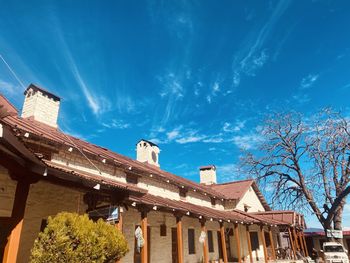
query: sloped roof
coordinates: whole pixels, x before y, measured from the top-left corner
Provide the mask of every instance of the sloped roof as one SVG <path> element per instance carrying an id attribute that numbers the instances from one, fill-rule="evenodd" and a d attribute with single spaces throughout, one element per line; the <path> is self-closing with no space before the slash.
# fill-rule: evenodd
<path id="1" fill-rule="evenodd" d="M 29 89 L 33 89 L 35 91 L 39 91 L 51 98 L 53 98 L 55 100 L 60 101 L 60 97 L 58 97 L 58 96 L 43 88 L 38 86 L 39 85 L 30 84 L 24 92 L 24 95 L 26 95 Z"/>
<path id="2" fill-rule="evenodd" d="M 71 147 L 77 151 L 81 151 L 85 154 L 94 158 L 102 158 L 106 159 L 106 162 L 112 163 L 120 166 L 121 168 L 139 175 L 153 175 L 153 178 L 157 178 L 166 182 L 171 183 L 180 187 L 185 187 L 188 189 L 194 189 L 199 192 L 201 192 L 212 197 L 224 199 L 225 196 L 211 188 L 207 186 L 199 184 L 195 182 L 162 170 L 155 166 L 140 162 L 127 157 L 104 148 L 64 133 L 58 129 L 49 126 L 29 118 L 22 118 L 16 115 L 8 116 L 1 119 L 1 121 L 16 130 L 17 136 L 24 137 L 26 133 L 29 133 L 32 139 L 45 140 L 49 143 L 61 147 Z M 10 107 L 8 104 L 6 107 Z"/>
<path id="3" fill-rule="evenodd" d="M 243 180 L 231 182 L 220 184 L 214 184 L 209 187 L 211 187 L 216 191 L 221 193 L 228 199 L 241 200 L 245 194 L 246 194 L 250 187 L 252 187 L 266 211 L 270 211 L 271 209 L 266 200 L 260 191 L 254 179 L 247 179 Z"/>

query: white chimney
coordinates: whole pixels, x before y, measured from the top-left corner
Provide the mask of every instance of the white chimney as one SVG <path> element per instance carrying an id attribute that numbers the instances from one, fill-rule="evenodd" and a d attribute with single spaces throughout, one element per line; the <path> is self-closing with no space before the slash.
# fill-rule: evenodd
<path id="1" fill-rule="evenodd" d="M 149 141 L 142 139 L 137 143 L 137 160 L 141 162 L 150 164 L 159 167 L 159 151 L 160 153 L 159 147 L 155 144 Z"/>
<path id="2" fill-rule="evenodd" d="M 216 168 L 215 165 L 207 165 L 209 166 L 204 166 L 200 167 L 200 183 L 202 184 L 209 185 L 216 184 L 217 182 L 216 172 Z"/>
<path id="3" fill-rule="evenodd" d="M 25 98 L 21 118 L 31 118 L 37 121 L 48 125 L 52 127 L 57 128 L 57 122 L 60 104 L 60 98 L 57 96 L 35 85 L 30 84 L 28 88 L 24 91 Z"/>

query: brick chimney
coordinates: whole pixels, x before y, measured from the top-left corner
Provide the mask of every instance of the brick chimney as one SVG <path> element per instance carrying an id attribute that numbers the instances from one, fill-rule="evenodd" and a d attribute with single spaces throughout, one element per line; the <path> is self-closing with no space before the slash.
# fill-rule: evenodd
<path id="1" fill-rule="evenodd" d="M 39 87 L 31 83 L 24 93 L 25 97 L 21 118 L 31 118 L 39 122 L 43 123 L 52 127 L 57 128 L 57 122 L 60 104 L 60 98 L 46 90 Z"/>
<path id="2" fill-rule="evenodd" d="M 216 172 L 216 168 L 215 165 L 207 165 L 209 166 L 204 166 L 200 167 L 200 183 L 202 184 L 209 185 L 216 184 L 217 182 Z"/>

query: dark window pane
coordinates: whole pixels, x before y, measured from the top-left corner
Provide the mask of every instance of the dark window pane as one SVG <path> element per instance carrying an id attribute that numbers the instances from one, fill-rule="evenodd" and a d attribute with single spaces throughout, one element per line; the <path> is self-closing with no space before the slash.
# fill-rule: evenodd
<path id="1" fill-rule="evenodd" d="M 207 231 L 208 241 L 208 248 L 209 252 L 214 252 L 213 236 L 213 235 L 212 231 Z"/>
<path id="2" fill-rule="evenodd" d="M 189 254 L 195 254 L 195 234 L 194 229 L 188 229 L 188 244 Z"/>

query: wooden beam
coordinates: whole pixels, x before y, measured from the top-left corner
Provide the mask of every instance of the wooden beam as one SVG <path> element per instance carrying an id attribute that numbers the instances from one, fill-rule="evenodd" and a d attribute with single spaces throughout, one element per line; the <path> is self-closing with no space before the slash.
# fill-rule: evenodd
<path id="1" fill-rule="evenodd" d="M 119 212 L 119 220 L 116 224 L 117 229 L 122 233 L 123 233 L 123 214 Z"/>
<path id="2" fill-rule="evenodd" d="M 204 263 L 209 263 L 208 246 L 207 241 L 207 237 L 206 237 L 204 242 L 203 245 L 203 259 Z M 201 222 L 201 231 L 207 234 L 206 228 L 205 225 L 205 221 L 203 220 L 199 221 Z"/>
<path id="3" fill-rule="evenodd" d="M 238 263 L 241 263 L 242 262 L 241 257 L 241 246 L 240 242 L 239 233 L 238 224 L 236 223 L 234 224 L 235 236 L 236 241 L 237 253 Z"/>
<path id="4" fill-rule="evenodd" d="M 264 229 L 262 225 L 260 227 L 260 235 L 263 246 L 264 255 L 264 259 L 265 263 L 268 263 L 268 256 L 266 244 L 264 232 Z"/>
<path id="5" fill-rule="evenodd" d="M 301 231 L 299 231 L 297 232 L 298 236 L 300 245 L 304 256 L 306 256 L 306 250 L 305 249 L 303 240 L 301 235 Z"/>
<path id="6" fill-rule="evenodd" d="M 142 211 L 141 214 L 141 226 L 144 242 L 143 248 L 142 246 L 141 249 L 141 263 L 148 263 L 148 237 L 147 228 L 148 224 L 147 219 L 147 213 L 146 211 Z"/>
<path id="7" fill-rule="evenodd" d="M 118 230 L 122 233 L 123 233 L 123 217 L 122 212 L 121 214 L 119 209 L 119 221 L 115 224 L 117 225 L 115 225 Z M 120 263 L 123 261 L 120 259 L 116 261 L 116 263 Z"/>
<path id="8" fill-rule="evenodd" d="M 276 257 L 275 244 L 273 237 L 272 230 L 270 226 L 269 228 L 269 236 L 271 245 L 272 253 L 272 259 L 275 260 L 276 260 Z"/>
<path id="9" fill-rule="evenodd" d="M 298 242 L 298 237 L 297 236 L 295 226 L 293 229 L 293 235 L 295 244 L 296 252 L 297 250 L 300 254 L 300 248 Z"/>
<path id="10" fill-rule="evenodd" d="M 288 228 L 289 237 L 291 246 L 292 246 L 292 250 L 294 259 L 298 258 L 296 256 L 296 250 L 295 248 L 293 239 L 292 234 L 290 228 Z"/>
<path id="11" fill-rule="evenodd" d="M 227 263 L 228 261 L 227 252 L 226 243 L 225 234 L 224 225 L 221 221 L 220 223 L 220 230 L 221 242 L 222 252 L 224 263 Z"/>
<path id="12" fill-rule="evenodd" d="M 29 183 L 25 181 L 18 181 L 17 183 L 11 218 L 12 224 L 10 233 L 8 237 L 4 252 L 3 259 L 2 263 L 15 263 L 17 259 L 22 228 L 25 211 L 26 203 L 29 191 Z"/>
<path id="13" fill-rule="evenodd" d="M 248 245 L 248 249 L 250 258 L 250 262 L 253 263 L 253 259 L 252 250 L 251 241 L 249 229 L 249 225 L 246 225 L 246 236 Z"/>
<path id="14" fill-rule="evenodd" d="M 310 257 L 309 256 L 308 250 L 305 237 L 304 232 L 303 230 L 302 233 L 302 237 L 305 249 L 306 255 L 306 257 Z"/>
<path id="15" fill-rule="evenodd" d="M 181 216 L 177 216 L 176 218 L 177 232 L 177 245 L 178 259 L 178 263 L 182 263 L 184 262 L 183 255 L 183 239 L 182 222 L 182 218 Z"/>

